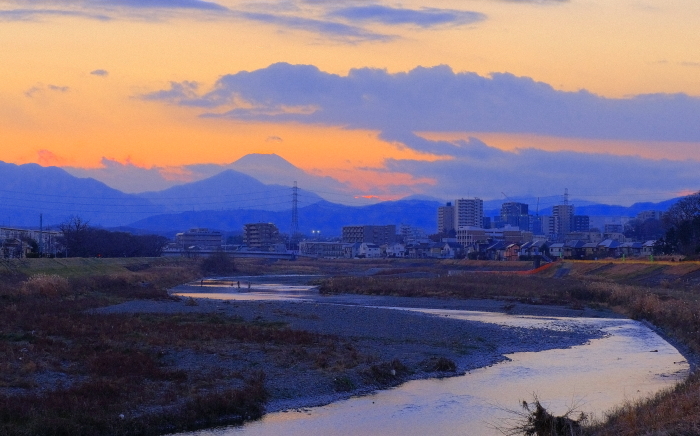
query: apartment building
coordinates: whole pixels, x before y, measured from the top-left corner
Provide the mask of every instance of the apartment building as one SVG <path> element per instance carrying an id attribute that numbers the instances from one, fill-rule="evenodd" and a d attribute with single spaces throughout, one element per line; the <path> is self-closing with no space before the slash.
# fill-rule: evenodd
<path id="1" fill-rule="evenodd" d="M 356 243 L 370 243 L 378 245 L 383 245 L 395 242 L 396 238 L 396 225 L 390 225 L 381 226 L 371 225 L 357 225 L 355 226 L 344 226 L 342 229 L 342 242 L 351 244 Z"/>
<path id="2" fill-rule="evenodd" d="M 252 223 L 244 225 L 244 242 L 248 247 L 256 249 L 262 249 L 267 248 L 280 242 L 279 231 L 276 225 L 272 223 Z"/>
<path id="3" fill-rule="evenodd" d="M 478 198 L 466 199 L 455 199 L 454 206 L 454 225 L 456 229 L 463 227 L 470 227 L 483 228 L 483 200 Z"/>

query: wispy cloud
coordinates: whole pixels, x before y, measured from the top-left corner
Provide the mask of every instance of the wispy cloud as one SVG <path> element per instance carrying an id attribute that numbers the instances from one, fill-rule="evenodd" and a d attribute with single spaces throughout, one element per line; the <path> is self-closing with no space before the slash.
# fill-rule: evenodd
<path id="1" fill-rule="evenodd" d="M 98 69 L 90 72 L 91 75 L 102 76 L 108 76 L 109 74 L 110 73 L 106 70 L 102 69 Z"/>
<path id="2" fill-rule="evenodd" d="M 256 21 L 269 24 L 273 24 L 281 27 L 307 31 L 349 41 L 386 41 L 394 39 L 394 36 L 375 33 L 367 30 L 360 27 L 334 21 L 288 15 L 282 15 L 269 13 L 249 12 L 236 12 L 236 15 L 247 20 Z"/>
<path id="3" fill-rule="evenodd" d="M 93 0 L 86 3 L 93 5 L 116 6 L 143 9 L 149 8 L 172 9 L 195 9 L 202 10 L 225 11 L 229 9 L 213 2 L 198 0 L 98 0 Z"/>
<path id="4" fill-rule="evenodd" d="M 145 100 L 177 102 L 182 105 L 189 106 L 202 106 L 207 107 L 212 105 L 209 100 L 203 101 L 202 104 L 197 104 L 198 99 L 199 100 L 197 92 L 199 87 L 198 83 L 193 81 L 186 81 L 184 82 L 171 82 L 169 89 L 158 91 L 146 94 L 139 97 Z"/>
<path id="5" fill-rule="evenodd" d="M 108 15 L 75 10 L 43 9 L 38 8 L 36 9 L 20 9 L 0 10 L 0 21 L 36 21 L 43 18 L 54 17 L 77 17 L 103 21 L 107 21 L 111 19 Z"/>
<path id="6" fill-rule="evenodd" d="M 68 92 L 71 89 L 67 86 L 61 86 L 50 84 L 49 85 L 37 84 L 24 92 L 24 95 L 29 98 L 33 98 L 34 96 L 42 93 L 47 90 L 50 91 L 64 93 Z"/>
<path id="7" fill-rule="evenodd" d="M 10 0 L 5 3 L 16 7 L 0 10 L 0 21 L 34 21 L 54 17 L 76 17 L 104 21 L 108 21 L 123 16 L 123 12 L 136 12 L 140 14 L 147 13 L 151 16 L 161 11 L 196 10 L 204 12 L 229 12 L 228 8 L 213 2 L 198 0 L 68 0 L 60 2 L 49 0 L 36 0 L 31 2 L 31 7 L 27 7 L 27 1 Z"/>
<path id="8" fill-rule="evenodd" d="M 67 86 L 63 86 L 51 85 L 52 84 L 48 85 L 48 89 L 59 92 L 68 92 L 70 88 Z"/>
<path id="9" fill-rule="evenodd" d="M 487 15 L 477 12 L 430 8 L 417 9 L 410 9 L 396 8 L 380 5 L 370 5 L 368 6 L 354 6 L 338 9 L 330 12 L 327 16 L 335 18 L 343 18 L 352 21 L 361 21 L 376 22 L 388 25 L 394 25 L 411 24 L 426 28 L 442 25 L 454 25 L 469 24 L 485 20 Z"/>

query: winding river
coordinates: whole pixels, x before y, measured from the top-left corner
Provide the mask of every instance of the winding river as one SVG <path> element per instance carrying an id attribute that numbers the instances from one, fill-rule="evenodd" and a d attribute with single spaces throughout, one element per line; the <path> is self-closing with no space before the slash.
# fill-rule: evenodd
<path id="1" fill-rule="evenodd" d="M 439 309 L 396 308 L 396 310 L 416 310 L 440 316 L 511 326 L 559 329 L 574 326 L 598 328 L 607 334 L 603 337 L 573 348 L 509 354 L 507 361 L 451 378 L 410 381 L 398 387 L 365 396 L 355 397 L 325 406 L 267 414 L 262 420 L 241 426 L 187 433 L 188 436 L 367 435 L 465 435 L 482 436 L 500 435 L 517 417 L 519 402 L 513 399 L 531 400 L 536 394 L 550 411 L 560 414 L 571 408 L 598 416 L 624 402 L 646 397 L 673 385 L 687 376 L 690 365 L 677 350 L 644 324 L 632 320 L 608 318 L 569 318 L 507 315 L 502 313 Z M 190 294 L 183 292 L 178 295 L 226 299 L 267 300 L 272 299 L 297 299 L 317 301 L 318 296 L 311 287 L 266 283 L 253 286 L 250 291 L 238 292 L 214 286 L 205 293 Z M 362 297 L 361 301 L 371 306 L 372 297 Z M 347 296 L 356 305 L 356 297 Z"/>

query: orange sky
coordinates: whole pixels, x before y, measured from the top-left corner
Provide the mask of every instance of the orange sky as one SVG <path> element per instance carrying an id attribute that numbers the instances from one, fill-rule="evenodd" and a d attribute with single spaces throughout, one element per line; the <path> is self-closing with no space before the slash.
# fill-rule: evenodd
<path id="1" fill-rule="evenodd" d="M 251 123 L 197 118 L 203 110 L 144 101 L 136 96 L 166 88 L 171 81 L 196 81 L 208 90 L 221 75 L 262 68 L 279 61 L 315 65 L 323 71 L 344 75 L 352 68 L 370 66 L 394 72 L 409 70 L 417 66 L 449 65 L 454 71 L 472 71 L 482 75 L 500 71 L 529 77 L 569 92 L 584 89 L 610 98 L 658 92 L 700 95 L 697 18 L 700 4 L 693 0 L 669 2 L 658 0 L 613 2 L 598 0 L 512 2 L 488 0 L 424 2 L 409 0 L 399 6 L 419 11 L 429 8 L 467 10 L 484 14 L 487 19 L 470 24 L 429 27 L 362 23 L 366 31 L 395 37 L 389 41 L 356 41 L 282 25 L 263 23 L 234 15 L 189 11 L 90 7 L 91 1 L 67 9 L 74 12 L 110 15 L 107 21 L 75 16 L 41 15 L 28 19 L 0 21 L 0 133 L 3 139 L 0 160 L 15 163 L 35 163 L 96 168 L 104 157 L 145 167 L 173 167 L 196 163 L 229 163 L 249 153 L 276 153 L 300 168 L 354 183 L 360 190 L 392 183 L 411 184 L 423 179 L 405 174 L 381 174 L 370 170 L 381 169 L 385 158 L 433 160 L 439 158 L 379 140 L 377 132 L 318 125 Z M 425 137 L 449 139 L 477 136 L 491 146 L 506 150 L 522 148 L 636 155 L 651 159 L 694 159 L 697 144 L 642 141 L 612 141 L 495 133 L 433 132 Z M 320 21 L 328 13 L 320 3 L 285 2 L 296 7 L 286 14 Z M 237 12 L 251 7 L 250 3 L 220 0 L 219 4 Z M 26 8 L 26 2 L 0 1 L 0 11 Z M 57 9 L 55 2 L 34 2 L 37 9 Z M 89 74 L 98 68 L 109 72 L 104 76 Z"/>

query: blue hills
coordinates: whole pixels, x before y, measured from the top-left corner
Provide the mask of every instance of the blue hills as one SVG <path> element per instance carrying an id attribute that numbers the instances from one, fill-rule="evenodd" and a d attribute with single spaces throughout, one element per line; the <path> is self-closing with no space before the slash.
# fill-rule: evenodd
<path id="1" fill-rule="evenodd" d="M 78 216 L 96 226 L 127 229 L 140 233 L 145 231 L 168 235 L 194 227 L 207 227 L 228 232 L 240 232 L 246 222 L 273 222 L 284 232 L 288 232 L 291 224 L 291 187 L 278 184 L 264 184 L 253 177 L 232 169 L 227 169 L 207 179 L 175 186 L 162 191 L 137 194 L 126 194 L 92 178 L 78 178 L 57 167 L 44 167 L 34 164 L 16 165 L 0 161 L 0 226 L 38 227 L 41 213 L 45 227 L 56 227 L 73 216 Z M 429 233 L 436 229 L 437 207 L 443 204 L 435 198 L 415 196 L 363 206 L 351 206 L 329 202 L 309 190 L 300 189 L 298 211 L 300 231 L 307 234 L 316 229 L 323 235 L 334 236 L 340 234 L 342 226 L 360 224 L 405 224 L 422 228 Z M 666 210 L 679 199 L 675 198 L 658 203 L 640 202 L 627 207 L 572 200 L 576 207 L 576 214 L 596 216 L 633 216 L 644 210 Z M 486 201 L 486 215 L 491 216 L 498 213 L 497 205 L 507 200 Z M 551 214 L 551 205 L 539 209 L 540 214 Z M 530 204 L 531 213 L 535 213 L 535 204 Z"/>

